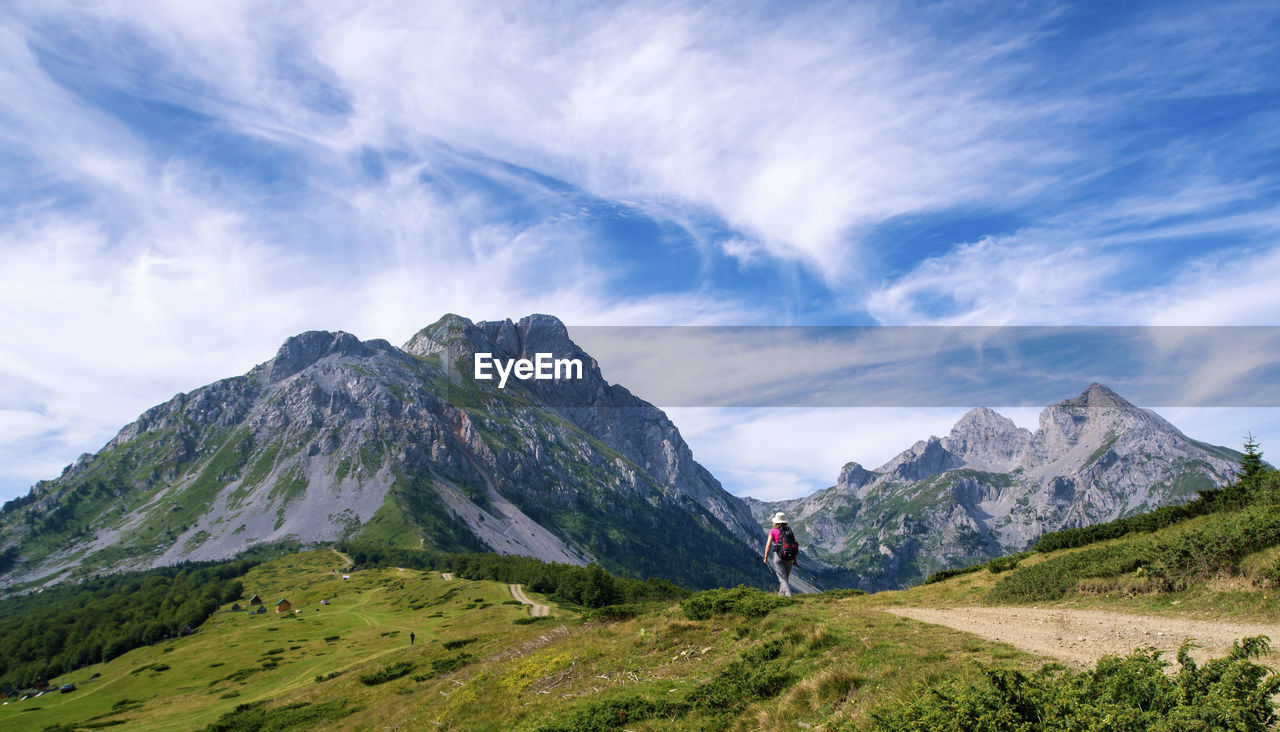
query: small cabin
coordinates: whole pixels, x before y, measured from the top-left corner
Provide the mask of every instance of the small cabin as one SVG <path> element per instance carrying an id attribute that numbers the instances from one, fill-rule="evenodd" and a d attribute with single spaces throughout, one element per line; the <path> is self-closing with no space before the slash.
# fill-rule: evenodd
<path id="1" fill-rule="evenodd" d="M 276 613 L 286 613 L 292 611 L 292 604 L 286 599 L 281 598 L 275 605 Z"/>
<path id="2" fill-rule="evenodd" d="M 262 604 L 261 598 L 256 594 L 250 598 L 249 603 L 250 606 L 258 606 Z"/>
<path id="3" fill-rule="evenodd" d="M 266 613 L 266 608 L 262 605 L 258 605 L 256 610 L 251 610 L 248 612 L 252 615 L 256 614 L 258 615 Z"/>
<path id="4" fill-rule="evenodd" d="M 189 624 L 184 624 L 184 626 L 180 629 L 178 633 L 179 637 L 183 637 L 191 635 L 194 631 Z"/>
<path id="5" fill-rule="evenodd" d="M 239 603 L 235 603 L 231 606 L 230 610 L 234 612 L 236 611 L 240 611 L 243 609 L 242 608 Z"/>

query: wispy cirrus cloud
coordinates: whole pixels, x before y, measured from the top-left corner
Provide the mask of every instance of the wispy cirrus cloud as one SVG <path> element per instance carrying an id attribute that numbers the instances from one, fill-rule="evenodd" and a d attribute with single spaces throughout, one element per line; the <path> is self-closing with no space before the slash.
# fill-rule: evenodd
<path id="1" fill-rule="evenodd" d="M 283 337 L 306 328 L 339 328 L 396 341 L 448 310 L 481 319 L 550 311 L 573 323 L 1012 322 L 1256 322 L 1260 316 L 1233 304 L 1227 287 L 1235 281 L 1270 304 L 1275 201 L 1274 46 L 1277 13 L 1265 3 L 1124 5 L 806 4 L 661 3 L 578 4 L 168 2 L 75 4 L 18 2 L 0 28 L 0 161 L 0 304 L 8 347 L 0 346 L 9 421 L 0 420 L 0 464 L 65 462 L 153 402 L 266 358 Z M 7 467 L 13 486 L 49 471 Z"/>

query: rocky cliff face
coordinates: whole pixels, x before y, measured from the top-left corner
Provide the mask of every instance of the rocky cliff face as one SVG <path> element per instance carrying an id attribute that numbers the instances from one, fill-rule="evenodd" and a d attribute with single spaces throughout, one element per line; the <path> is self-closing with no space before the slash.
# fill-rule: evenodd
<path id="1" fill-rule="evenodd" d="M 825 563 L 849 569 L 850 580 L 869 590 L 907 586 L 938 570 L 964 565 L 1021 550 L 1046 532 L 1107 521 L 1195 497 L 1197 491 L 1226 484 L 1234 474 L 1238 452 L 1193 441 L 1155 413 L 1130 404 L 1105 386 L 1093 384 L 1080 395 L 1044 409 L 1035 432 L 1019 428 L 1010 420 L 984 407 L 967 412 L 946 437 L 923 440 L 872 472 L 854 463 L 846 464 L 834 486 L 802 499 L 773 503 L 751 502 L 752 511 L 762 523 L 775 510 L 788 511 L 807 548 Z"/>
<path id="2" fill-rule="evenodd" d="M 231 557 L 257 544 L 287 540 L 306 544 L 352 539 L 456 551 L 490 550 L 580 564 L 596 560 L 608 568 L 704 586 L 760 580 L 761 571 L 752 563 L 761 532 L 748 510 L 695 461 L 678 431 L 661 411 L 604 379 L 595 361 L 573 344 L 561 322 L 548 316 L 479 324 L 450 315 L 417 333 L 401 349 L 381 340 L 362 341 L 347 333 L 309 332 L 288 339 L 273 358 L 242 375 L 182 394 L 145 412 L 95 455 L 85 457 L 0 515 L 0 548 L 18 547 L 18 564 L 0 579 L 7 586 L 49 582 L 84 573 Z M 508 360 L 543 352 L 582 360 L 583 379 L 509 382 L 505 388 L 472 378 L 473 355 L 478 351 Z"/>

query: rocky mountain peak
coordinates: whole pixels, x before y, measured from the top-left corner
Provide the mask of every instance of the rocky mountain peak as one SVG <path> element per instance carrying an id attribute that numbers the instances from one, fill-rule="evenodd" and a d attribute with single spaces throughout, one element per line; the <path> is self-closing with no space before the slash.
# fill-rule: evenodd
<path id="1" fill-rule="evenodd" d="M 289 338 L 282 344 L 275 357 L 265 365 L 268 383 L 275 383 L 294 375 L 325 357 L 339 355 L 359 358 L 371 355 L 378 351 L 392 350 L 390 344 L 380 338 L 364 342 L 347 332 L 309 331 Z"/>
<path id="2" fill-rule="evenodd" d="M 969 411 L 953 427 L 949 435 L 941 441 L 943 446 L 950 452 L 960 457 L 968 464 L 984 470 L 1007 470 L 1027 453 L 1032 441 L 1031 431 L 1019 427 L 1010 419 L 986 407 L 980 407 Z"/>
<path id="3" fill-rule="evenodd" d="M 1103 384 L 1095 382 L 1090 384 L 1079 396 L 1072 399 L 1063 400 L 1059 405 L 1066 407 L 1109 408 L 1126 409 L 1137 409 L 1134 405 Z"/>
<path id="4" fill-rule="evenodd" d="M 443 316 L 434 323 L 423 328 L 416 333 L 402 346 L 402 350 L 416 356 L 423 357 L 440 355 L 449 361 L 459 356 L 489 349 L 489 340 L 481 330 L 469 319 L 451 313 Z"/>
<path id="5" fill-rule="evenodd" d="M 903 480 L 914 482 L 964 465 L 964 460 L 947 449 L 940 438 L 932 436 L 926 440 L 920 441 L 877 470 L 878 473 L 890 473 Z"/>
<path id="6" fill-rule="evenodd" d="M 843 466 L 836 484 L 837 490 L 843 491 L 848 490 L 854 491 L 873 482 L 879 475 L 867 470 L 857 462 L 849 462 Z"/>
<path id="7" fill-rule="evenodd" d="M 1100 444 L 1113 436 L 1123 434 L 1135 429 L 1153 433 L 1162 433 L 1180 438 L 1182 434 L 1177 428 L 1151 411 L 1137 407 L 1102 384 L 1093 383 L 1078 396 L 1047 407 L 1039 416 L 1039 427 L 1036 437 L 1047 458 L 1052 461 L 1078 444 Z"/>

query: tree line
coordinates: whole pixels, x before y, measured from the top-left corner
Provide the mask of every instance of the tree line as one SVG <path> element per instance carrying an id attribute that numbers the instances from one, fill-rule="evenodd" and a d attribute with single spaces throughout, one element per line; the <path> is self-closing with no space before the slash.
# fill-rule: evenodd
<path id="1" fill-rule="evenodd" d="M 244 589 L 239 578 L 261 560 L 240 560 L 222 563 L 187 564 L 102 577 L 75 584 L 66 583 L 37 593 L 0 600 L 0 688 L 24 689 L 80 667 L 113 659 L 130 650 L 176 636 L 184 625 L 195 629 L 223 604 L 240 597 Z"/>
<path id="2" fill-rule="evenodd" d="M 350 556 L 357 566 L 368 568 L 391 567 L 410 567 L 415 569 L 449 571 L 462 578 L 523 584 L 530 590 L 546 594 L 556 601 L 592 608 L 597 608 L 615 604 L 684 598 L 690 592 L 665 579 L 653 578 L 642 580 L 610 573 L 598 565 L 581 566 L 546 562 L 528 557 L 490 553 L 457 554 L 424 550 L 387 547 L 357 542 L 339 544 L 339 549 Z"/>

